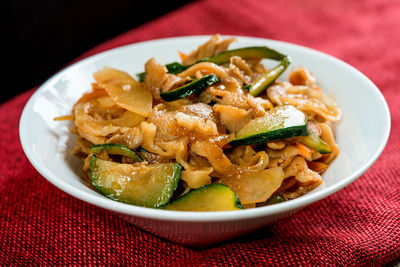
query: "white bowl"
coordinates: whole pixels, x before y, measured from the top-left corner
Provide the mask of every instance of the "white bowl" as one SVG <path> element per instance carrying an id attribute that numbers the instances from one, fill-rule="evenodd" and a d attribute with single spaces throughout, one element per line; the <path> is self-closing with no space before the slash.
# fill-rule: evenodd
<path id="1" fill-rule="evenodd" d="M 207 40 L 210 36 L 193 36 L 157 40 L 134 44 L 104 52 L 81 61 L 63 70 L 52 77 L 37 90 L 26 105 L 21 117 L 20 126 L 20 137 L 22 146 L 28 158 L 33 165 L 46 179 L 65 192 L 81 200 L 114 212 L 136 225 L 152 233 L 176 242 L 189 245 L 206 245 L 238 236 L 253 231 L 290 215 L 310 204 L 336 192 L 355 180 L 373 164 L 383 150 L 390 132 L 390 115 L 386 102 L 378 89 L 368 78 L 351 66 L 335 58 L 320 52 L 296 45 L 271 40 L 238 36 L 238 42 L 231 47 L 266 45 L 291 56 L 293 60 L 292 68 L 301 65 L 313 72 L 322 88 L 327 92 L 334 95 L 343 113 L 343 119 L 336 124 L 336 134 L 341 153 L 323 176 L 325 183 L 315 190 L 297 199 L 275 205 L 246 210 L 223 212 L 187 212 L 169 211 L 146 208 L 120 203 L 106 198 L 89 187 L 81 170 L 82 160 L 72 156 L 69 152 L 73 146 L 74 139 L 69 132 L 71 122 L 54 122 L 53 117 L 69 114 L 74 103 L 83 93 L 91 88 L 92 74 L 104 66 L 111 66 L 128 72 L 133 75 L 143 70 L 144 64 L 150 57 L 154 57 L 163 64 L 178 60 L 177 51 L 188 52 Z"/>

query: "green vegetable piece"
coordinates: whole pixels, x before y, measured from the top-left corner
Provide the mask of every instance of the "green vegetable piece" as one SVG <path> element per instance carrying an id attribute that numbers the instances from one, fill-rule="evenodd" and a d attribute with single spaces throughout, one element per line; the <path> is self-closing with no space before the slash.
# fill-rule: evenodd
<path id="1" fill-rule="evenodd" d="M 137 153 L 125 146 L 121 144 L 115 144 L 110 143 L 106 144 L 102 144 L 96 145 L 90 147 L 90 152 L 94 154 L 97 154 L 103 152 L 101 151 L 106 151 L 108 154 L 119 155 L 134 159 L 135 160 L 139 162 L 143 161 Z"/>
<path id="2" fill-rule="evenodd" d="M 141 145 L 139 148 L 138 147 L 136 151 L 139 152 L 144 152 L 145 153 L 149 151 L 145 150 Z"/>
<path id="3" fill-rule="evenodd" d="M 287 56 L 275 50 L 265 46 L 256 46 L 254 47 L 247 47 L 241 48 L 225 51 L 213 56 L 199 60 L 198 62 L 210 62 L 221 65 L 230 62 L 230 58 L 234 56 L 238 56 L 244 59 L 255 59 L 266 58 L 274 60 L 281 60 Z"/>
<path id="4" fill-rule="evenodd" d="M 277 76 L 271 81 L 273 82 L 287 67 L 290 63 L 290 59 L 285 55 L 275 50 L 265 46 L 257 46 L 253 47 L 247 47 L 230 50 L 226 51 L 210 57 L 204 58 L 198 61 L 191 65 L 183 65 L 177 62 L 173 62 L 165 65 L 167 68 L 169 73 L 177 74 L 185 70 L 195 64 L 201 62 L 211 62 L 220 65 L 224 64 L 229 63 L 231 57 L 238 56 L 244 59 L 253 59 L 266 58 L 274 60 L 279 60 L 283 66 L 285 66 L 283 70 L 273 73 Z M 143 82 L 146 74 L 145 72 L 136 74 L 140 82 Z"/>
<path id="5" fill-rule="evenodd" d="M 311 133 L 307 136 L 301 137 L 300 141 L 305 145 L 313 149 L 322 154 L 332 153 L 330 146 L 324 141 L 311 131 L 309 132 Z"/>
<path id="6" fill-rule="evenodd" d="M 206 88 L 211 85 L 214 84 L 221 82 L 220 80 L 216 75 L 212 74 L 209 74 L 199 79 L 193 81 L 183 86 L 168 92 L 160 93 L 161 98 L 166 101 L 172 101 L 180 99 L 189 96 L 193 94 L 197 94 L 201 92 Z"/>
<path id="7" fill-rule="evenodd" d="M 186 66 L 181 64 L 178 62 L 173 62 L 165 65 L 169 73 L 173 74 L 177 74 L 185 70 L 191 66 Z M 146 72 L 140 72 L 142 73 L 137 73 L 136 75 L 139 81 L 139 82 L 143 82 L 146 76 Z"/>
<path id="8" fill-rule="evenodd" d="M 165 65 L 169 73 L 173 74 L 177 74 L 184 71 L 185 70 L 191 66 L 186 66 L 181 64 L 178 62 L 173 62 Z"/>
<path id="9" fill-rule="evenodd" d="M 141 73 L 137 73 L 136 75 L 138 79 L 139 82 L 143 82 L 146 76 L 146 72 L 139 72 Z"/>
<path id="10" fill-rule="evenodd" d="M 261 76 L 252 83 L 249 90 L 249 93 L 254 96 L 258 96 L 259 95 L 275 81 L 286 69 L 290 64 L 291 62 L 290 58 L 286 57 L 284 57 L 277 66 L 272 69 L 263 75 Z"/>
<path id="11" fill-rule="evenodd" d="M 283 105 L 271 109 L 265 116 L 258 118 L 252 120 L 242 127 L 236 135 L 234 140 L 229 144 L 236 146 L 241 146 L 260 143 L 264 143 L 275 140 L 279 140 L 292 137 L 309 135 L 307 128 L 307 119 L 304 113 L 290 105 Z"/>
<path id="12" fill-rule="evenodd" d="M 162 208 L 167 210 L 188 211 L 223 211 L 238 210 L 243 209 L 239 199 L 235 193 L 228 187 L 222 184 L 211 184 L 191 191 L 186 194 L 178 199 L 162 207 Z"/>
<path id="13" fill-rule="evenodd" d="M 274 194 L 276 195 L 271 196 L 266 202 L 265 204 L 267 205 L 271 205 L 281 203 L 285 201 L 280 195 Z"/>
<path id="14" fill-rule="evenodd" d="M 101 193 L 107 197 L 120 202 L 141 206 L 155 208 L 168 203 L 174 192 L 177 187 L 181 172 L 181 166 L 177 163 L 160 163 L 148 165 L 121 164 L 115 162 L 102 160 L 93 155 L 90 161 L 90 176 L 93 186 Z"/>

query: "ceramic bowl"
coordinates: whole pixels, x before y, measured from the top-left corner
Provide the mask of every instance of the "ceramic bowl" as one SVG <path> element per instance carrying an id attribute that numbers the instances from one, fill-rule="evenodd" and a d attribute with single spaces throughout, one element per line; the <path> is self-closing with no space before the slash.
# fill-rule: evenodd
<path id="1" fill-rule="evenodd" d="M 104 52 L 85 59 L 72 65 L 53 76 L 39 88 L 27 103 L 21 117 L 20 126 L 20 137 L 22 146 L 28 158 L 35 168 L 50 182 L 65 192 L 81 200 L 113 212 L 141 228 L 160 236 L 178 243 L 196 246 L 206 245 L 246 234 L 290 215 L 310 204 L 326 197 L 338 191 L 356 179 L 372 165 L 381 153 L 388 139 L 390 128 L 390 116 L 387 104 L 379 90 L 367 77 L 351 66 L 329 55 L 307 48 L 287 43 L 264 39 L 237 36 L 238 41 L 231 48 L 265 45 L 291 56 L 293 62 L 290 68 L 296 68 L 300 65 L 312 71 L 321 87 L 329 94 L 334 95 L 343 113 L 342 120 L 335 125 L 336 138 L 342 152 L 323 175 L 324 184 L 305 195 L 296 199 L 275 205 L 246 210 L 221 212 L 186 212 L 170 211 L 146 208 L 120 203 L 106 198 L 88 186 L 84 174 L 81 170 L 82 160 L 68 153 L 74 146 L 74 137 L 70 135 L 71 122 L 54 122 L 53 117 L 70 114 L 72 106 L 84 92 L 90 90 L 93 81 L 92 74 L 106 65 L 123 70 L 133 75 L 144 70 L 144 64 L 150 57 L 154 57 L 163 64 L 179 60 L 177 51 L 188 52 L 207 40 L 210 36 L 192 36 L 163 39 L 133 44 Z M 287 70 L 282 79 L 287 77 Z"/>

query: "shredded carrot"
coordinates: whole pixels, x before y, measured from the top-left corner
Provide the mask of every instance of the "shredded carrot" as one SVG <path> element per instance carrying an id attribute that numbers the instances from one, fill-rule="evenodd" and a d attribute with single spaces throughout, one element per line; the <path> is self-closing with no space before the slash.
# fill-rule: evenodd
<path id="1" fill-rule="evenodd" d="M 181 52 L 178 52 L 181 59 L 181 61 L 182 61 L 186 60 L 188 56 L 185 54 Z"/>
<path id="2" fill-rule="evenodd" d="M 300 143 L 298 143 L 297 142 L 296 147 L 298 150 L 300 154 L 301 155 L 305 158 L 310 158 L 312 153 L 312 150 L 306 146 Z"/>
<path id="3" fill-rule="evenodd" d="M 101 97 L 108 96 L 108 92 L 103 89 L 99 88 L 100 89 L 95 89 L 94 91 L 83 94 L 83 96 L 74 104 L 76 105 L 80 103 L 85 102 Z"/>
<path id="4" fill-rule="evenodd" d="M 307 162 L 308 167 L 312 170 L 318 173 L 322 173 L 326 171 L 329 165 L 319 162 L 315 161 L 314 161 L 310 161 L 312 162 Z"/>
<path id="5" fill-rule="evenodd" d="M 63 115 L 65 116 L 61 116 L 53 118 L 54 121 L 63 121 L 70 120 L 74 120 L 74 116 L 72 115 Z"/>

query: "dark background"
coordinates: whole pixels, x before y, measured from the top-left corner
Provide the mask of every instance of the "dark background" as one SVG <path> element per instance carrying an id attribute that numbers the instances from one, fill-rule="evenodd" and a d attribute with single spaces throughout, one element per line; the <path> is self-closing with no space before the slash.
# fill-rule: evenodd
<path id="1" fill-rule="evenodd" d="M 26 0 L 22 1 L 14 0 L 2 0 L 0 4 L 0 40 L 2 51 L 1 61 L 2 71 L 2 90 L 0 103 L 18 94 L 42 83 L 66 64 L 91 48 L 115 36 L 173 10 L 191 1 L 187 0 L 165 1 L 95 0 L 70 1 L 66 0 Z"/>

